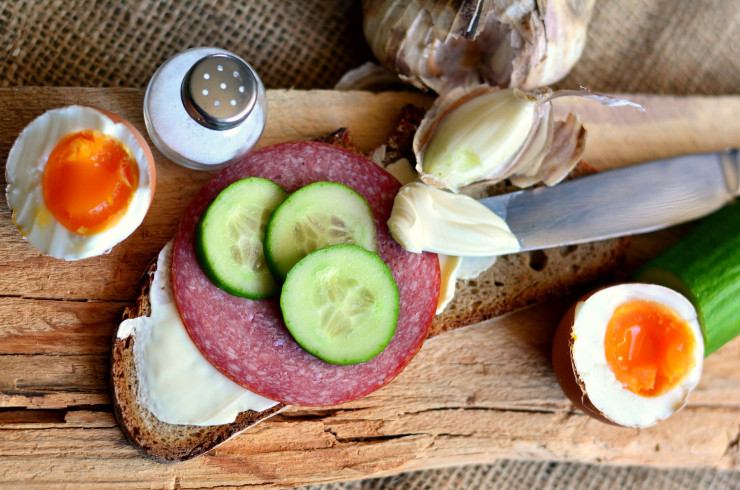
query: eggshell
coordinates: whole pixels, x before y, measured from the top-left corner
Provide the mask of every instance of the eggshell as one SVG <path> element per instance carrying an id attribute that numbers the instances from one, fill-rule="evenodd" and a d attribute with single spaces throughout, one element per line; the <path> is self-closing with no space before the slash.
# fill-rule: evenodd
<path id="1" fill-rule="evenodd" d="M 631 427 L 648 427 L 679 411 L 685 404 L 689 394 L 699 381 L 704 353 L 702 336 L 695 309 L 687 299 L 677 292 L 661 286 L 639 283 L 624 283 L 596 290 L 580 298 L 565 314 L 556 330 L 552 345 L 552 359 L 554 372 L 563 391 L 575 406 L 596 419 L 609 424 Z M 634 300 L 646 300 L 665 305 L 673 310 L 685 322 L 695 341 L 691 353 L 694 364 L 676 385 L 656 396 L 645 396 L 634 393 L 622 386 L 607 363 L 603 344 L 609 320 L 618 306 Z"/>
<path id="2" fill-rule="evenodd" d="M 554 372 L 563 392 L 576 407 L 588 415 L 602 422 L 613 425 L 618 425 L 603 415 L 591 402 L 582 383 L 578 377 L 574 366 L 572 354 L 573 340 L 572 336 L 575 318 L 575 313 L 579 302 L 583 302 L 597 291 L 585 295 L 570 307 L 561 320 L 554 334 L 551 353 Z"/>
<path id="3" fill-rule="evenodd" d="M 156 183 L 156 169 L 153 154 L 145 138 L 130 122 L 108 110 L 90 106 L 73 105 L 47 111 L 33 120 L 20 132 L 9 153 L 5 168 L 6 180 L 6 198 L 14 222 L 25 239 L 42 252 L 53 257 L 68 260 L 76 260 L 107 253 L 116 245 L 132 234 L 142 223 L 150 207 Z M 110 226 L 96 233 L 80 234 L 65 228 L 47 208 L 43 194 L 42 180 L 49 155 L 64 136 L 82 130 L 97 130 L 117 138 L 127 145 L 136 159 L 139 170 L 139 183 L 125 213 Z"/>

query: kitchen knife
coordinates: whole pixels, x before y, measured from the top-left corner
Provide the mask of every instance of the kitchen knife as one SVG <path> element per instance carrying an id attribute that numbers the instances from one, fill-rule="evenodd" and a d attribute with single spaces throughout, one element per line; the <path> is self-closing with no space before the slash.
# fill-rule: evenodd
<path id="1" fill-rule="evenodd" d="M 724 152 L 688 155 L 670 158 L 623 167 L 564 182 L 552 187 L 544 187 L 484 198 L 479 201 L 505 220 L 525 251 L 574 244 L 648 232 L 702 217 L 720 208 L 740 194 L 740 158 L 736 149 Z"/>

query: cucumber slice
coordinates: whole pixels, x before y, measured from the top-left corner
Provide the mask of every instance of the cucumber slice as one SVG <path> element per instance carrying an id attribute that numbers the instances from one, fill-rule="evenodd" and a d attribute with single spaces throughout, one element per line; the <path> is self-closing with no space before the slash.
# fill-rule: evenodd
<path id="1" fill-rule="evenodd" d="M 275 276 L 284 279 L 292 267 L 302 258 L 312 251 L 328 246 L 343 243 L 358 245 L 372 252 L 377 252 L 376 228 L 371 210 L 366 200 L 354 190 L 342 184 L 326 182 L 315 182 L 304 187 L 291 194 L 274 212 L 267 226 L 265 236 L 265 255 L 268 266 Z"/>
<path id="2" fill-rule="evenodd" d="M 315 356 L 334 364 L 353 364 L 369 360 L 383 350 L 394 334 L 399 313 L 399 295 L 397 286 L 389 269 L 378 255 L 356 245 L 341 244 L 320 249 L 307 255 L 291 269 L 283 286 L 280 302 L 286 326 L 299 345 Z"/>
<path id="3" fill-rule="evenodd" d="M 636 272 L 635 280 L 659 284 L 676 290 L 693 302 L 698 312 L 705 340 L 705 356 L 710 354 L 740 333 L 740 202 L 726 207 L 702 221 L 692 232 Z"/>
<path id="4" fill-rule="evenodd" d="M 225 188 L 210 205 L 202 217 L 196 229 L 195 246 L 196 255 L 203 270 L 216 286 L 233 295 L 253 299 L 259 299 L 276 295 L 279 289 L 265 262 L 263 250 L 264 229 L 274 209 L 286 198 L 287 194 L 281 187 L 269 180 L 261 178 L 247 178 L 236 182 Z"/>

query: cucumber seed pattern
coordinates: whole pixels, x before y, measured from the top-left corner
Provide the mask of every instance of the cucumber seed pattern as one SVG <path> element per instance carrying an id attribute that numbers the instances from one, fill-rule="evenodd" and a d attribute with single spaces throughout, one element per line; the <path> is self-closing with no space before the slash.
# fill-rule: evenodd
<path id="1" fill-rule="evenodd" d="M 300 255 L 304 256 L 313 251 L 327 246 L 345 243 L 346 244 L 355 244 L 351 231 L 347 229 L 346 222 L 335 216 L 331 216 L 326 224 L 327 217 L 319 217 L 309 214 L 303 220 L 297 221 L 294 225 L 292 232 Z"/>
<path id="2" fill-rule="evenodd" d="M 310 184 L 292 193 L 274 212 L 267 225 L 264 244 L 267 265 L 277 277 L 285 278 L 296 263 L 311 252 L 325 247 L 337 245 L 357 245 L 372 252 L 377 251 L 376 225 L 370 208 L 366 200 L 354 190 L 340 183 L 319 181 Z"/>
<path id="3" fill-rule="evenodd" d="M 317 332 L 325 338 L 332 339 L 351 332 L 355 317 L 370 313 L 375 304 L 375 299 L 372 293 L 355 279 L 342 277 L 339 271 L 333 269 L 325 271 L 317 278 L 314 299 L 314 303 L 322 325 L 321 329 Z"/>
<path id="4" fill-rule="evenodd" d="M 251 177 L 236 181 L 223 189 L 209 205 L 199 222 L 196 231 L 194 244 L 199 263 L 214 285 L 233 295 L 253 299 L 259 299 L 274 296 L 279 292 L 278 285 L 270 273 L 263 248 L 265 230 L 273 211 L 286 198 L 287 193 L 275 183 L 265 179 Z"/>
<path id="5" fill-rule="evenodd" d="M 260 271 L 266 267 L 262 242 L 267 222 L 271 214 L 271 209 L 249 208 L 238 206 L 230 211 L 228 232 L 232 243 L 230 250 L 231 255 L 235 262 L 256 272 Z"/>

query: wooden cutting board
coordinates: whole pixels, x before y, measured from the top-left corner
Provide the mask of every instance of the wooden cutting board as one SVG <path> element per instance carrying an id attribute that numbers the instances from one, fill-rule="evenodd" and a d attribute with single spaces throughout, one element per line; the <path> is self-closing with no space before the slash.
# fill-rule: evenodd
<path id="1" fill-rule="evenodd" d="M 143 267 L 173 235 L 185 206 L 210 174 L 183 169 L 164 159 L 154 148 L 159 180 L 151 210 L 140 230 L 106 256 L 68 263 L 42 256 L 19 237 L 4 200 L 0 206 L 0 482 L 12 486 L 75 483 L 74 487 L 150 487 L 284 486 L 389 475 L 405 471 L 510 458 L 689 467 L 740 468 L 740 339 L 732 342 L 707 359 L 701 382 L 684 411 L 651 429 L 635 430 L 606 426 L 573 410 L 559 388 L 551 370 L 548 353 L 554 327 L 570 299 L 539 305 L 486 323 L 445 334 L 428 342 L 410 366 L 393 383 L 360 401 L 321 410 L 292 408 L 230 441 L 208 455 L 177 465 L 162 465 L 143 458 L 126 441 L 116 424 L 107 387 L 111 338 L 119 308 L 132 300 Z M 560 105 L 576 109 L 590 131 L 586 158 L 601 169 L 677 154 L 740 147 L 740 97 L 692 98 L 634 96 L 648 111 L 605 108 L 592 101 L 562 100 Z M 269 120 L 261 145 L 309 138 L 349 126 L 361 148 L 368 149 L 384 140 L 404 103 L 428 104 L 431 99 L 422 95 L 270 90 Z M 4 162 L 17 133 L 43 110 L 75 103 L 95 104 L 121 114 L 144 132 L 141 110 L 143 91 L 122 89 L 26 89 L 0 89 L 0 162 Z M 674 229 L 633 239 L 628 268 L 640 263 L 673 242 L 681 230 Z"/>

